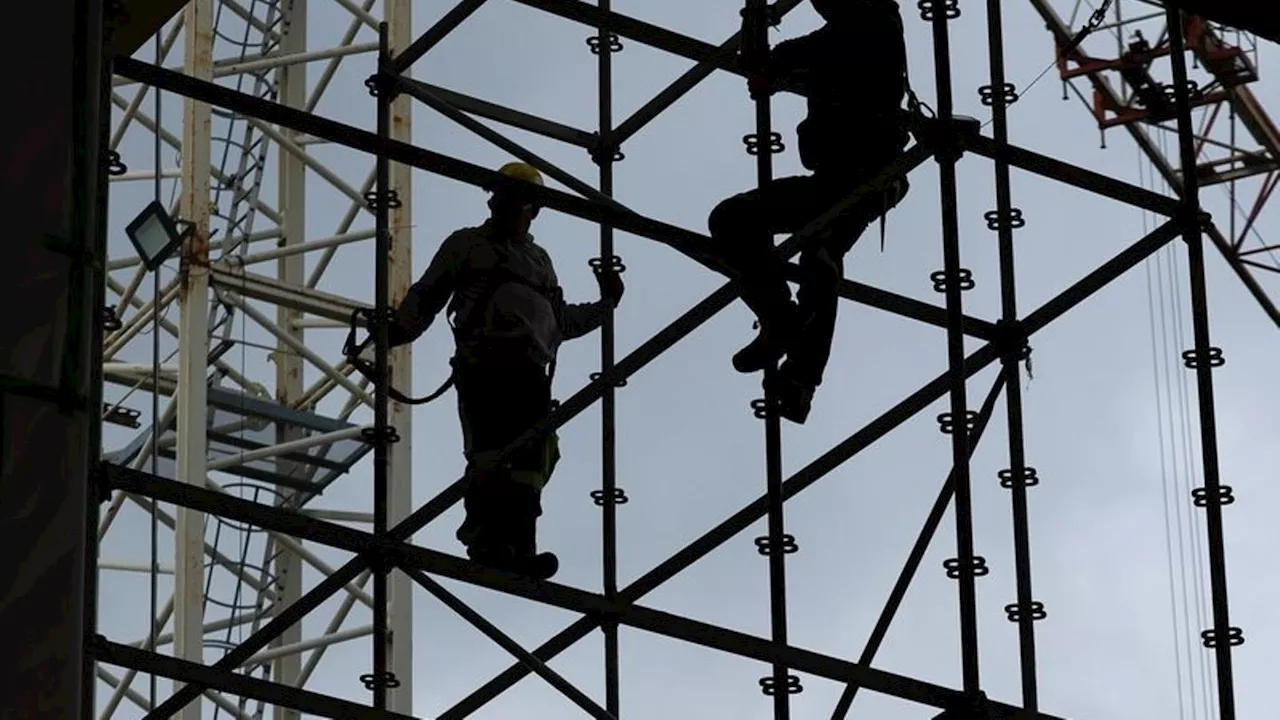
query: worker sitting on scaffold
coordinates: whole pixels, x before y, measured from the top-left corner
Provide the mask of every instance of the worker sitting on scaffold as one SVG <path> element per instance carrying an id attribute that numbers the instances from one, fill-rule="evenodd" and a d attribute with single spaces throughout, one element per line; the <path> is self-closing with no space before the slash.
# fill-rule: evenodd
<path id="1" fill-rule="evenodd" d="M 749 84 L 754 98 L 788 88 L 808 97 L 808 116 L 796 127 L 800 162 L 813 174 L 774 179 L 766 191 L 758 189 L 732 196 L 718 204 L 709 216 L 709 230 L 718 255 L 738 277 L 742 300 L 759 318 L 759 336 L 732 357 L 735 369 L 745 373 L 760 371 L 787 357 L 779 369 L 777 387 L 781 416 L 803 424 L 829 358 L 838 305 L 838 282 L 843 276 L 843 258 L 871 222 L 883 216 L 903 199 L 909 187 L 905 176 L 881 190 L 868 193 L 834 220 L 802 254 L 799 263 L 805 275 L 794 302 L 773 244 L 773 234 L 798 232 L 864 185 L 900 156 L 910 138 L 902 105 L 907 90 L 904 27 L 895 0 L 811 0 L 825 25 L 812 33 L 780 43 L 754 65 Z"/>

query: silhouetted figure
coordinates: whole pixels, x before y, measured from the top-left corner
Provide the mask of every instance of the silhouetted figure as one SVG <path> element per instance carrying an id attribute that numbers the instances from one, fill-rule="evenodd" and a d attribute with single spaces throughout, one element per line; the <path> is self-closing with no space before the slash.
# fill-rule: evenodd
<path id="1" fill-rule="evenodd" d="M 390 346 L 408 344 L 423 334 L 447 303 L 457 345 L 453 365 L 467 468 L 466 519 L 456 534 L 474 561 L 539 579 L 551 578 L 559 567 L 555 554 L 536 552 L 536 519 L 542 514 L 541 493 L 559 458 L 557 435 L 553 432 L 513 453 L 497 468 L 488 461 L 549 413 L 551 406 L 551 379 L 548 370 L 562 341 L 579 338 L 598 328 L 623 294 L 623 283 L 616 272 L 597 273 L 602 299 L 592 303 L 566 305 L 550 256 L 527 232 L 540 209 L 526 192 L 505 189 L 494 192 L 488 204 L 492 214 L 482 226 L 458 230 L 445 239 L 421 278 L 412 286 L 398 307 L 390 332 Z M 534 167 L 511 162 L 500 169 L 502 174 L 541 186 L 544 180 Z"/>
<path id="2" fill-rule="evenodd" d="M 777 376 L 782 417 L 803 424 L 829 358 L 838 305 L 838 282 L 843 276 L 843 258 L 868 225 L 900 202 L 909 188 L 905 176 L 885 191 L 871 193 L 829 225 L 818 248 L 803 252 L 799 261 L 806 274 L 793 303 L 781 259 L 773 248 L 773 234 L 798 232 L 867 182 L 900 156 L 909 139 L 902 105 L 907 89 L 904 31 L 897 3 L 892 0 L 811 0 L 826 24 L 808 35 L 779 43 L 770 53 L 760 76 L 751 79 L 753 95 L 789 88 L 808 96 L 808 117 L 796 127 L 800 160 L 811 175 L 774 179 L 765 192 L 757 189 L 725 199 L 709 215 L 709 229 L 718 254 L 738 274 L 743 301 L 758 316 L 760 331 L 756 339 L 733 356 L 734 367 L 745 374 L 762 370 L 786 356 Z"/>

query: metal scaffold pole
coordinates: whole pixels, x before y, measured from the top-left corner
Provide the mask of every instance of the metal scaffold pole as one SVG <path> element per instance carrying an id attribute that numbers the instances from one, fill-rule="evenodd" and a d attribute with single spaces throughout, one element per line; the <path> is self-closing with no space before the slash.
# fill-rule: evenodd
<path id="1" fill-rule="evenodd" d="M 617 485 L 616 388 L 622 385 L 606 385 L 601 397 L 602 441 L 601 450 L 601 490 L 592 493 L 594 503 L 602 508 L 603 595 L 611 601 L 617 599 L 618 506 L 627 500 L 625 491 Z M 622 50 L 620 39 L 606 25 L 601 25 L 596 35 L 588 38 L 589 47 L 598 59 L 598 145 L 592 150 L 593 158 L 599 168 L 599 190 L 603 196 L 612 198 L 614 193 L 614 165 L 623 157 L 613 138 L 613 54 Z M 605 710 L 616 719 L 621 714 L 618 623 L 606 622 L 602 626 L 605 642 Z M 600 255 L 590 261 L 596 274 L 621 272 L 624 268 L 620 257 L 614 254 L 614 228 L 606 222 L 600 225 Z M 611 309 L 602 324 L 600 349 L 601 373 L 597 377 L 613 370 L 615 359 L 615 314 Z M 610 0 L 598 0 L 601 13 L 610 13 Z"/>
<path id="2" fill-rule="evenodd" d="M 1020 334 L 1021 323 L 1018 314 L 1014 243 L 1014 231 L 1025 224 L 1022 211 L 1012 205 L 1009 161 L 1000 154 L 993 159 L 997 207 L 986 215 L 988 227 L 998 234 L 1002 323 L 1007 334 L 1001 360 L 1005 386 L 1010 467 L 999 472 L 1000 485 L 1010 491 L 1013 519 L 1016 601 L 1004 607 L 1008 618 L 1018 625 L 1023 706 L 1032 711 L 1038 708 L 1034 622 L 1045 618 L 1043 604 L 1033 599 L 1027 497 L 1027 489 L 1038 484 L 1037 471 L 1026 465 L 1020 364 L 1030 359 L 1031 348 Z M 1018 98 L 1015 86 L 1006 81 L 1001 0 L 987 0 L 990 84 L 979 88 L 983 104 L 992 107 L 993 138 L 998 148 L 1008 147 L 1008 109 Z"/>
<path id="3" fill-rule="evenodd" d="M 1231 486 L 1221 484 L 1214 396 L 1213 370 L 1225 363 L 1222 350 L 1211 345 L 1207 296 L 1203 229 L 1209 219 L 1200 206 L 1199 184 L 1196 172 L 1196 135 L 1192 123 L 1183 16 L 1175 7 L 1166 12 L 1173 72 L 1173 84 L 1180 154 L 1182 186 L 1181 230 L 1188 253 L 1194 347 L 1182 354 L 1185 366 L 1195 372 L 1197 389 L 1204 486 L 1193 490 L 1194 503 L 1205 510 L 1213 626 L 1201 633 L 1204 646 L 1215 651 L 1219 720 L 1234 720 L 1236 714 L 1231 649 L 1245 641 L 1242 630 L 1230 625 L 1222 507 L 1235 501 Z"/>
<path id="4" fill-rule="evenodd" d="M 75 2 L 76 31 L 72 36 L 76 53 L 83 53 L 84 60 L 73 65 L 85 75 L 72 85 L 83 100 L 84 111 L 79 116 L 78 132 L 96 134 L 96 144 L 80 143 L 82 155 L 76 167 L 80 173 L 92 175 L 92 187 L 83 186 L 84 177 L 75 185 L 83 194 L 76 204 L 82 210 L 77 215 L 79 228 L 74 231 L 92 235 L 87 244 L 96 260 L 90 290 L 93 300 L 91 317 L 104 319 L 92 325 L 88 374 L 89 404 L 84 417 L 92 419 L 86 451 L 90 462 L 85 469 L 89 480 L 84 486 L 87 511 L 81 529 L 87 552 L 81 558 L 84 586 L 82 635 L 86 643 L 99 637 L 100 573 L 98 562 L 101 547 L 98 530 L 103 504 L 111 495 L 103 470 L 103 421 L 96 409 L 103 406 L 104 384 L 103 364 L 106 330 L 106 283 L 108 262 L 109 168 L 114 155 L 110 155 L 110 102 L 107 91 L 111 78 L 111 61 L 103 46 L 103 4 L 97 0 Z M 96 683 L 98 664 L 92 653 L 85 647 L 67 655 L 81 662 L 79 712 L 67 716 L 79 718 L 96 708 Z M 58 686 L 45 680 L 44 684 L 51 693 Z M 70 504 L 74 499 L 62 496 L 59 505 Z M 0 398 L 0 426 L 3 422 L 3 402 Z M 104 166 L 103 155 L 109 160 Z"/>
<path id="5" fill-rule="evenodd" d="M 375 218 L 375 304 L 372 327 L 375 345 L 375 376 L 383 380 L 375 384 L 374 423 L 372 438 L 374 449 L 374 536 L 380 539 L 388 534 L 389 457 L 391 444 L 399 439 L 388 422 L 388 351 L 390 308 L 388 300 L 390 283 L 388 258 L 390 249 L 389 209 L 398 199 L 390 187 L 390 160 L 382 153 L 376 157 L 375 184 L 372 201 Z M 362 677 L 365 686 L 373 692 L 373 704 L 376 709 L 387 709 L 388 689 L 399 681 L 388 669 L 387 583 L 392 566 L 386 554 L 378 553 L 373 559 L 373 671 Z M 384 139 L 389 138 L 391 127 L 391 104 L 394 94 L 391 79 L 388 25 L 384 22 L 379 27 L 378 69 L 369 86 L 376 100 L 377 136 Z"/>
<path id="6" fill-rule="evenodd" d="M 935 287 L 944 291 L 947 319 L 947 352 L 950 380 L 949 411 L 938 417 L 942 432 L 951 436 L 955 502 L 957 557 L 946 561 L 948 576 L 958 581 L 963 686 L 966 694 L 975 695 L 982 691 L 980 682 L 975 578 L 987 572 L 985 560 L 974 553 L 971 488 L 968 445 L 976 414 L 967 408 L 965 373 L 963 369 L 965 353 L 962 327 L 963 311 L 962 292 L 972 287 L 971 272 L 961 266 L 958 218 L 956 168 L 960 153 L 959 125 L 953 111 L 954 104 L 950 60 L 949 22 L 960 15 L 958 0 L 921 0 L 921 17 L 932 25 L 937 103 L 937 120 L 943 132 L 942 146 L 935 155 L 939 168 L 944 269 L 935 278 Z"/>
<path id="7" fill-rule="evenodd" d="M 764 370 L 764 398 L 751 402 L 754 412 L 765 424 L 767 511 L 767 534 L 756 539 L 756 547 L 768 560 L 771 635 L 773 642 L 785 646 L 788 641 L 787 625 L 785 557 L 797 549 L 794 537 L 785 533 L 782 464 L 781 420 L 776 390 L 777 362 Z M 772 98 L 770 92 L 761 92 L 754 98 L 756 127 L 754 137 L 748 137 L 747 150 L 755 156 L 759 191 L 763 202 L 773 180 L 772 155 L 782 150 L 781 136 L 772 129 Z M 744 61 L 753 73 L 766 71 L 769 49 L 770 8 L 766 0 L 747 0 L 743 13 Z M 790 716 L 790 696 L 803 690 L 798 677 L 790 674 L 786 665 L 774 662 L 771 675 L 760 679 L 760 686 L 765 695 L 773 699 L 775 720 L 788 720 Z"/>

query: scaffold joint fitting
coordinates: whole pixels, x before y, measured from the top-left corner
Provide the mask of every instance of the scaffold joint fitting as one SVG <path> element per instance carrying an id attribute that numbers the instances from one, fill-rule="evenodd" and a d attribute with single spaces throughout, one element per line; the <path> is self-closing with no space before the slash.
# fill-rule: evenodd
<path id="1" fill-rule="evenodd" d="M 128 170 L 127 166 L 123 163 L 121 155 L 116 150 L 108 150 L 105 154 L 104 162 L 107 174 L 110 176 L 116 177 L 124 175 Z"/>
<path id="2" fill-rule="evenodd" d="M 984 557 L 975 555 L 971 558 L 971 562 L 967 566 L 958 558 L 951 558 L 946 560 L 943 564 L 948 578 L 953 579 L 959 579 L 962 575 L 967 574 L 977 577 L 981 577 L 988 574 L 989 570 Z"/>
<path id="3" fill-rule="evenodd" d="M 398 87 L 394 75 L 384 71 L 380 71 L 368 77 L 364 82 L 370 96 L 377 98 L 383 97 L 384 95 L 394 97 L 398 92 Z"/>
<path id="4" fill-rule="evenodd" d="M 123 324 L 116 314 L 114 306 L 104 306 L 101 312 L 101 325 L 103 330 L 107 332 L 116 332 L 123 328 Z"/>
<path id="5" fill-rule="evenodd" d="M 1208 629 L 1201 632 L 1202 643 L 1204 647 L 1212 649 L 1217 647 L 1220 642 L 1220 636 L 1216 629 Z M 1228 646 L 1238 646 L 1244 643 L 1243 631 L 1237 627 L 1229 627 L 1226 636 L 1226 641 Z"/>
<path id="6" fill-rule="evenodd" d="M 934 20 L 938 3 L 933 0 L 918 0 L 917 5 L 922 21 L 930 22 Z M 950 20 L 960 17 L 961 13 L 957 0 L 942 0 L 941 3 L 945 19 Z"/>
<path id="7" fill-rule="evenodd" d="M 598 276 L 608 273 L 620 273 L 625 272 L 626 268 L 620 256 L 616 255 L 612 255 L 605 257 L 593 257 L 589 259 L 588 264 L 594 274 Z"/>
<path id="8" fill-rule="evenodd" d="M 758 398 L 751 401 L 750 406 L 753 411 L 754 417 L 758 419 L 767 419 L 771 405 L 776 405 L 776 403 L 771 403 L 768 398 Z"/>
<path id="9" fill-rule="evenodd" d="M 1184 351 L 1181 355 L 1185 367 L 1189 369 L 1197 369 L 1203 365 L 1207 365 L 1210 368 L 1216 368 L 1225 365 L 1225 359 L 1221 348 L 1215 347 L 1209 347 L 1202 350 L 1197 348 Z"/>
<path id="10" fill-rule="evenodd" d="M 594 504 L 599 507 L 603 507 L 610 502 L 608 498 L 612 497 L 611 504 L 616 505 L 623 505 L 630 501 L 623 488 L 615 487 L 611 494 L 602 489 L 592 490 L 590 496 Z"/>
<path id="11" fill-rule="evenodd" d="M 969 140 L 980 135 L 981 123 L 977 118 L 955 114 L 949 124 L 936 117 L 917 117 L 917 140 L 931 147 L 937 162 L 955 162 L 961 157 Z"/>
<path id="12" fill-rule="evenodd" d="M 981 99 L 981 103 L 985 106 L 993 106 L 998 102 L 1003 106 L 1008 106 L 1014 104 L 1019 98 L 1015 85 L 1006 82 L 1002 84 L 998 90 L 993 85 L 984 85 L 979 88 L 979 94 Z"/>
<path id="13" fill-rule="evenodd" d="M 763 143 L 760 134 L 745 134 L 742 139 L 748 155 L 755 156 L 759 155 Z M 767 137 L 767 151 L 772 154 L 778 154 L 784 152 L 786 147 L 781 134 L 777 132 L 770 132 Z"/>
<path id="14" fill-rule="evenodd" d="M 607 163 L 616 163 L 624 161 L 626 156 L 617 143 L 602 139 L 598 133 L 593 134 L 593 144 L 588 148 L 588 152 L 594 164 L 598 166 L 602 166 Z"/>
<path id="15" fill-rule="evenodd" d="M 377 191 L 372 191 L 365 193 L 363 197 L 367 208 L 372 212 L 377 212 L 384 207 L 388 209 L 397 209 L 402 207 L 403 203 L 399 197 L 398 192 L 394 189 L 390 189 L 383 192 Z"/>
<path id="16" fill-rule="evenodd" d="M 360 680 L 367 690 L 372 691 L 379 687 L 391 689 L 398 688 L 401 684 L 395 674 L 387 671 L 380 673 L 369 673 L 360 676 Z"/>
<path id="17" fill-rule="evenodd" d="M 1034 622 L 1044 620 L 1047 616 L 1043 603 L 1039 601 L 1032 601 L 1024 605 L 1017 603 L 1008 604 L 1004 607 L 1008 620 L 1015 623 L 1022 622 L 1024 618 Z"/>
<path id="18" fill-rule="evenodd" d="M 997 475 L 1000 480 L 1000 486 L 1005 489 L 1012 489 L 1016 487 L 1028 488 L 1037 486 L 1040 482 L 1036 468 L 1027 466 L 1023 468 L 1016 478 L 1013 469 L 1003 469 L 998 471 Z"/>
<path id="19" fill-rule="evenodd" d="M 785 684 L 781 690 L 789 695 L 803 693 L 803 687 L 798 676 L 787 674 Z M 763 694 L 767 696 L 773 696 L 779 693 L 775 677 L 770 676 L 760 678 L 759 683 Z"/>
<path id="20" fill-rule="evenodd" d="M 1206 232 L 1212 229 L 1212 215 L 1202 208 L 1183 203 L 1173 217 L 1179 224 L 1184 231 L 1196 229 L 1202 232 Z"/>
<path id="21" fill-rule="evenodd" d="M 960 291 L 967 291 L 972 289 L 976 286 L 971 269 L 959 268 L 957 271 L 955 281 Z M 933 288 L 936 292 L 945 293 L 949 288 L 951 282 L 945 269 L 931 273 L 930 278 L 933 284 Z"/>
<path id="22" fill-rule="evenodd" d="M 1032 350 L 1029 342 L 1029 335 L 1024 324 L 1020 321 L 1012 321 L 1001 319 L 996 322 L 996 333 L 995 341 L 1006 363 L 1026 362 L 1029 366 Z"/>
<path id="23" fill-rule="evenodd" d="M 983 217 L 986 220 L 988 229 L 994 231 L 998 231 L 1005 228 L 1012 229 L 1019 229 L 1025 226 L 1026 222 L 1021 209 L 1014 207 L 1010 207 L 1007 212 L 1002 212 L 998 209 L 986 212 Z"/>
<path id="24" fill-rule="evenodd" d="M 601 38 L 597 35 L 586 38 L 586 43 L 589 47 L 592 54 L 599 55 L 602 51 L 602 46 L 608 53 L 619 53 L 625 48 L 617 34 L 610 31 L 607 35 L 607 43 L 602 45 Z"/>
<path id="25" fill-rule="evenodd" d="M 626 387 L 628 383 L 626 378 L 619 378 L 613 382 L 613 388 L 621 388 Z M 604 375 L 600 372 L 593 372 L 589 374 L 589 380 L 592 382 L 598 381 Z"/>
<path id="26" fill-rule="evenodd" d="M 943 434 L 953 434 L 956 430 L 958 425 L 955 420 L 954 416 L 950 411 L 937 415 L 937 421 Z M 970 410 L 965 410 L 964 417 L 963 426 L 966 431 L 971 431 L 975 424 L 978 416 L 977 412 Z"/>
<path id="27" fill-rule="evenodd" d="M 782 534 L 779 543 L 775 545 L 772 538 L 766 535 L 755 538 L 754 543 L 759 554 L 766 556 L 772 555 L 779 552 L 783 554 L 792 554 L 798 551 L 798 545 L 794 536 L 790 534 Z"/>
<path id="28" fill-rule="evenodd" d="M 395 427 L 389 425 L 383 428 L 371 427 L 364 428 L 361 432 L 362 439 L 370 445 L 383 444 L 393 444 L 399 442 L 401 439 Z"/>
<path id="29" fill-rule="evenodd" d="M 1230 505 L 1235 502 L 1235 499 L 1232 486 L 1227 485 L 1218 485 L 1215 491 L 1211 491 L 1208 487 L 1200 487 L 1194 488 L 1191 492 L 1193 500 L 1193 504 L 1198 507 L 1207 507 L 1211 504 L 1222 506 Z"/>

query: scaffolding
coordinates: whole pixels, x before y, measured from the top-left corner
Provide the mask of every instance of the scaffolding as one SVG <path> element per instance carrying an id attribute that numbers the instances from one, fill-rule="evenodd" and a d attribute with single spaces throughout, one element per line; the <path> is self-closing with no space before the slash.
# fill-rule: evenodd
<path id="1" fill-rule="evenodd" d="M 411 144 L 407 130 L 408 100 L 423 102 L 575 191 L 532 190 L 541 206 L 599 225 L 599 254 L 590 262 L 595 272 L 624 271 L 613 233 L 624 232 L 666 245 L 695 262 L 720 272 L 703 235 L 633 212 L 614 199 L 614 168 L 625 142 L 715 71 L 749 75 L 747 49 L 768 47 L 768 32 L 802 0 L 745 0 L 743 30 L 717 47 L 615 12 L 607 0 L 515 0 L 595 30 L 589 48 L 598 58 L 599 128 L 585 133 L 411 79 L 406 72 L 486 2 L 465 0 L 410 43 L 407 0 L 388 0 L 390 20 L 379 24 L 378 71 L 365 82 L 377 111 L 373 132 L 312 113 L 297 86 L 247 93 L 215 84 L 208 34 L 192 33 L 183 72 L 133 58 L 115 58 L 113 72 L 127 80 L 185 97 L 189 114 L 219 110 L 252 120 L 244 132 L 271 134 L 303 164 L 302 139 L 339 145 L 376 157 L 375 173 L 356 195 L 374 218 L 374 302 L 362 309 L 301 285 L 301 265 L 278 281 L 249 273 L 244 262 L 210 262 L 208 177 L 226 186 L 261 165 L 262 151 L 247 140 L 237 177 L 212 171 L 207 153 L 184 162 L 183 217 L 202 217 L 206 234 L 184 251 L 195 280 L 171 289 L 184 299 L 180 357 L 174 380 L 114 369 L 129 382 L 176 388 L 178 408 L 155 426 L 161 438 L 149 455 L 173 460 L 164 473 L 143 471 L 137 444 L 105 460 L 105 489 L 181 508 L 173 526 L 183 537 L 175 570 L 175 656 L 97 635 L 88 650 L 99 664 L 172 679 L 176 688 L 146 716 L 197 718 L 202 694 L 235 715 L 224 694 L 333 718 L 404 718 L 412 713 L 411 615 L 402 601 L 416 584 L 514 656 L 515 664 L 438 717 L 464 718 L 531 673 L 537 675 L 594 718 L 621 717 L 618 629 L 630 627 L 764 663 L 770 671 L 758 681 L 778 720 L 788 718 L 803 674 L 833 680 L 845 686 L 833 716 L 843 718 L 863 688 L 967 717 L 1056 718 L 1038 701 L 1035 623 L 1047 616 L 1032 587 L 1029 494 L 1040 481 L 1024 450 L 1021 376 L 1035 334 L 1175 240 L 1186 244 L 1195 343 L 1181 357 L 1196 379 L 1204 485 L 1193 492 L 1206 520 L 1213 623 L 1201 636 L 1214 655 L 1219 718 L 1235 718 L 1231 650 L 1244 640 L 1228 611 L 1222 508 L 1235 498 L 1219 477 L 1212 374 L 1224 358 L 1209 336 L 1204 239 L 1219 232 L 1201 208 L 1183 21 L 1176 9 L 1167 11 L 1173 82 L 1165 87 L 1179 134 L 1180 192 L 1167 196 L 1018 146 L 1008 141 L 1008 109 L 1019 97 L 1004 68 L 1001 2 L 987 1 L 990 80 L 979 92 L 993 113 L 991 135 L 954 110 L 949 23 L 961 15 L 958 0 L 919 0 L 919 18 L 932 29 L 936 97 L 914 131 L 914 143 L 888 170 L 779 245 L 793 280 L 803 277 L 792 259 L 850 203 L 933 159 L 940 171 L 943 266 L 931 278 L 944 303 L 930 304 L 847 280 L 839 285 L 842 298 L 946 330 L 948 369 L 790 477 L 784 477 L 778 401 L 769 392 L 750 406 L 764 426 L 765 493 L 626 587 L 619 587 L 617 509 L 629 500 L 616 475 L 615 393 L 628 379 L 737 299 L 739 289 L 729 281 L 628 355 L 616 358 L 613 318 L 602 326 L 600 372 L 515 443 L 561 427 L 598 403 L 602 408 L 602 481 L 590 497 L 602 509 L 603 585 L 599 591 L 527 581 L 407 541 L 463 498 L 462 479 L 408 512 L 408 407 L 390 400 L 389 389 L 409 386 L 409 350 L 387 348 L 389 311 L 411 279 L 405 237 L 411 169 L 489 190 L 514 182 L 487 168 Z M 949 406 L 936 420 L 951 447 L 951 470 L 857 662 L 796 648 L 787 639 L 786 560 L 799 546 L 785 525 L 785 502 L 943 398 Z M 297 377 L 287 381 L 286 404 L 313 408 L 324 388 L 343 387 L 374 410 L 370 428 L 296 411 L 283 415 L 247 388 L 234 398 L 204 375 L 220 356 L 206 345 L 212 297 L 225 309 L 251 313 L 245 297 L 268 299 L 293 310 L 279 317 L 279 342 L 304 354 L 297 333 L 303 311 L 338 322 L 357 312 L 377 342 L 372 396 L 350 380 L 350 366 L 331 367 L 322 385 L 305 391 Z M 1014 235 L 1025 223 L 1013 199 L 1011 173 L 1015 168 L 1160 215 L 1160 225 L 1040 307 L 1024 311 L 1015 292 Z M 205 631 L 190 594 L 202 592 L 205 515 L 277 538 L 318 544 L 356 554 L 308 590 L 277 578 L 290 572 L 283 563 L 257 568 L 259 589 L 277 601 L 246 640 L 226 644 L 216 662 L 203 662 Z M 1008 422 L 1008 465 L 998 476 L 1009 495 L 1014 531 L 1016 599 L 1003 609 L 1018 629 L 1022 695 L 1018 702 L 987 697 L 979 667 L 977 581 L 990 570 L 974 546 L 970 459 L 1002 398 Z M 955 509 L 955 555 L 944 563 L 958 595 L 962 687 L 953 688 L 874 668 L 876 654 L 949 509 Z M 768 531 L 754 542 L 768 562 L 771 633 L 760 637 L 646 607 L 642 598 L 763 518 Z M 368 706 L 294 686 L 307 672 L 279 658 L 308 644 L 297 632 L 302 619 L 345 589 L 372 606 L 372 659 L 362 682 L 372 695 Z M 966 315 L 964 293 L 975 285 L 962 262 L 955 167 L 966 152 L 992 161 L 997 205 L 984 216 L 999 243 L 1001 318 L 993 322 Z M 582 617 L 535 649 L 524 648 L 441 584 L 439 576 L 576 612 Z M 697 65 L 620 125 L 613 116 L 612 59 L 626 39 L 694 61 Z M 291 476 L 343 472 L 371 448 L 374 474 L 371 531 L 357 530 L 306 512 L 302 503 L 323 484 Z M 471 115 L 580 147 L 590 153 L 600 173 L 594 187 L 484 125 Z M 586 695 L 547 664 L 597 629 L 604 635 L 605 689 L 603 703 Z M 235 415 L 269 417 L 278 428 L 274 447 L 265 439 L 220 463 L 209 452 L 205 422 L 235 423 Z M 756 129 L 743 141 L 756 159 L 759 185 L 773 181 L 772 155 L 782 150 L 773 126 L 770 97 L 756 100 Z M 212 469 L 228 469 L 280 489 L 265 502 L 237 497 L 194 480 Z M 256 189 L 228 216 L 224 250 L 249 244 Z M 1000 375 L 976 404 L 967 380 L 995 365 Z M 196 0 L 186 12 L 187 27 L 210 27 L 211 0 Z M 342 459 L 327 461 L 309 449 L 340 446 Z M 302 242 L 296 216 L 283 249 Z M 350 240 L 345 227 L 328 247 Z M 372 594 L 357 590 L 368 576 Z"/>

